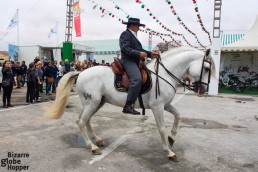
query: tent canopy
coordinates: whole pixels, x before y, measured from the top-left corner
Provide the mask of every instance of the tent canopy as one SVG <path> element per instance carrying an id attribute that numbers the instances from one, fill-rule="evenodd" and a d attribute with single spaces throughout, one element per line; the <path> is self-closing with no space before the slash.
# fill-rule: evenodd
<path id="1" fill-rule="evenodd" d="M 243 38 L 236 42 L 232 44 L 227 45 L 223 47 L 222 46 L 222 51 L 258 51 L 258 14 L 257 17 L 252 27 L 251 28 Z"/>

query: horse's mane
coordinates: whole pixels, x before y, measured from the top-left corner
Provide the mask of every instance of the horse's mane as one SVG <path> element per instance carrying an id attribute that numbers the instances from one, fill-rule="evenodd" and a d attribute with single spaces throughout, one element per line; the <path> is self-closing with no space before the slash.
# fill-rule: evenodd
<path id="1" fill-rule="evenodd" d="M 169 56 L 173 56 L 172 57 L 182 52 L 193 51 L 198 51 L 200 50 L 187 46 L 179 46 L 181 47 L 177 47 L 169 50 L 161 54 L 161 58 L 165 58 Z"/>
<path id="2" fill-rule="evenodd" d="M 196 52 L 203 53 L 204 56 L 206 54 L 202 51 L 198 49 L 192 47 L 186 46 L 179 46 L 181 47 L 177 47 L 169 50 L 162 53 L 161 54 L 161 58 L 163 59 L 167 57 L 174 57 L 178 54 L 182 53 L 183 52 L 195 51 Z M 206 60 L 209 60 L 211 63 L 211 74 L 214 78 L 216 73 L 214 60 L 212 59 L 210 55 L 206 57 Z M 149 63 L 156 60 L 155 59 L 155 58 L 153 58 Z"/>
<path id="3" fill-rule="evenodd" d="M 181 47 L 172 48 L 174 49 L 169 49 L 169 50 L 164 52 L 160 54 L 161 58 L 163 59 L 167 57 L 173 57 L 182 52 L 193 51 L 198 51 L 200 50 L 187 46 L 179 46 Z M 151 59 L 150 62 L 156 59 L 154 58 L 155 59 Z"/>

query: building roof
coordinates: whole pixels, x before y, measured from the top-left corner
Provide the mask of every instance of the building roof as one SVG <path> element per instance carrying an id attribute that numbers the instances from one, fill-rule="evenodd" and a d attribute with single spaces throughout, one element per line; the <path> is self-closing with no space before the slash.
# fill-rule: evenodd
<path id="1" fill-rule="evenodd" d="M 221 37 L 221 42 L 222 46 L 225 46 L 236 42 L 242 38 L 245 34 L 221 34 L 220 39 Z"/>
<path id="2" fill-rule="evenodd" d="M 93 40 L 79 41 L 75 41 L 75 43 L 82 45 L 93 47 L 95 48 L 95 52 L 100 51 L 119 51 L 120 49 L 119 44 L 119 40 L 117 39 L 108 39 L 106 40 Z"/>
<path id="3" fill-rule="evenodd" d="M 119 50 L 120 52 L 119 39 L 107 39 L 105 40 L 92 40 L 78 41 L 74 41 L 74 43 L 87 46 L 94 47 L 95 49 L 95 53 L 98 54 L 116 54 Z M 142 47 L 146 50 L 149 50 L 149 46 L 144 46 Z"/>
<path id="4" fill-rule="evenodd" d="M 8 60 L 9 59 L 8 52 L 6 51 L 0 51 L 0 60 Z"/>
<path id="5" fill-rule="evenodd" d="M 258 15 L 256 19 L 256 20 L 251 28 L 243 38 L 236 42 L 232 44 L 227 45 L 223 47 L 222 46 L 222 51 L 258 51 L 258 19 Z"/>

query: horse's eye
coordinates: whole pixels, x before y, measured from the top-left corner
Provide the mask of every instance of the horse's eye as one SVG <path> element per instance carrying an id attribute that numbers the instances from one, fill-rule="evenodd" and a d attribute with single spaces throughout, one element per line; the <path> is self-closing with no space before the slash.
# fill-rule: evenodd
<path id="1" fill-rule="evenodd" d="M 204 68 L 205 72 L 209 72 L 210 70 L 210 68 Z"/>

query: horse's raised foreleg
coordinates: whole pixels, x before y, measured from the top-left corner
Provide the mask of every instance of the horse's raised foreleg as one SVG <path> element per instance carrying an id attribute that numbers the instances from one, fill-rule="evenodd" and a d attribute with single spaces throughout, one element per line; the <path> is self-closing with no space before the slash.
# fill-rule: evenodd
<path id="1" fill-rule="evenodd" d="M 175 118 L 174 119 L 173 128 L 172 126 L 171 134 L 173 135 L 169 136 L 168 135 L 168 140 L 170 145 L 173 146 L 173 145 L 175 141 L 175 137 L 177 133 L 178 127 L 180 120 L 180 113 L 170 104 L 166 106 L 165 105 L 165 110 L 173 114 Z"/>
<path id="2" fill-rule="evenodd" d="M 168 146 L 167 136 L 165 128 L 163 113 L 164 111 L 164 107 L 162 106 L 158 106 L 160 107 L 151 107 L 151 109 L 153 112 L 158 129 L 161 136 L 162 146 L 163 144 L 163 149 L 167 154 L 168 158 L 173 161 L 178 161 L 177 158 L 176 154 L 173 152 L 172 152 Z"/>
<path id="3" fill-rule="evenodd" d="M 101 152 L 98 146 L 94 145 L 91 140 L 88 133 L 87 129 L 85 128 L 87 123 L 89 123 L 89 121 L 93 114 L 94 114 L 95 110 L 92 106 L 94 106 L 95 105 L 89 106 L 91 105 L 85 105 L 81 115 L 80 116 L 78 121 L 77 122 L 77 123 L 79 127 L 83 137 L 87 146 L 91 148 L 92 153 L 96 155 L 101 154 Z"/>

